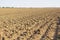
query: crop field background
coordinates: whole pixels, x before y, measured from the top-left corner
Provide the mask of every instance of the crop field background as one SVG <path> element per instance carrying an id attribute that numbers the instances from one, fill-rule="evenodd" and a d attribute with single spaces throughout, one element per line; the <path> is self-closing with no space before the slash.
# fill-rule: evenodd
<path id="1" fill-rule="evenodd" d="M 0 40 L 60 40 L 60 9 L 58 8 L 0 8 Z"/>

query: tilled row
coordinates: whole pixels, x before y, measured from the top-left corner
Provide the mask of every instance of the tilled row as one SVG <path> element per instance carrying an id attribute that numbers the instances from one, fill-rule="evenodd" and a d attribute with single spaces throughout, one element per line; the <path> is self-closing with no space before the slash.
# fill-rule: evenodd
<path id="1" fill-rule="evenodd" d="M 40 40 L 44 33 L 47 31 L 48 27 L 50 27 L 53 21 L 54 21 L 54 19 L 52 20 L 50 22 L 44 25 L 44 27 L 41 28 L 41 27 L 35 31 L 35 34 L 32 35 L 32 37 L 29 39 L 28 40 Z M 39 30 L 40 32 L 38 32 Z M 43 29 L 44 29 L 44 30 Z M 37 32 L 38 32 L 38 33 Z"/>

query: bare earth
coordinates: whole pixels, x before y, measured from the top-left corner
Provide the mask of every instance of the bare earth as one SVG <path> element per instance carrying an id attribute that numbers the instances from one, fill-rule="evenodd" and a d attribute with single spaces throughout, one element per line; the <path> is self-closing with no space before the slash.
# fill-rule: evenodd
<path id="1" fill-rule="evenodd" d="M 60 40 L 60 9 L 58 8 L 0 8 L 0 40 Z"/>

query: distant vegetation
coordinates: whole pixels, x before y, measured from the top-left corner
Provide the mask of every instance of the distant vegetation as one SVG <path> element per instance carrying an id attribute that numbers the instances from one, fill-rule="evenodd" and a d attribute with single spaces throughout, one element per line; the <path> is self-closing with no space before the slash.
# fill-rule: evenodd
<path id="1" fill-rule="evenodd" d="M 16 8 L 14 7 L 0 7 L 1 8 Z"/>

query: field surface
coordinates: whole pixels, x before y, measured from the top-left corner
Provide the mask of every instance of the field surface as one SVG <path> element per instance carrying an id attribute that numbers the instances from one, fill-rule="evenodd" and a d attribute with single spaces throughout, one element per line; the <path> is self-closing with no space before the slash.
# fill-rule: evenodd
<path id="1" fill-rule="evenodd" d="M 60 9 L 58 8 L 0 8 L 0 40 L 60 40 Z"/>

